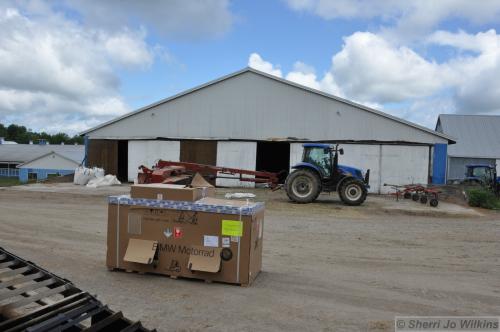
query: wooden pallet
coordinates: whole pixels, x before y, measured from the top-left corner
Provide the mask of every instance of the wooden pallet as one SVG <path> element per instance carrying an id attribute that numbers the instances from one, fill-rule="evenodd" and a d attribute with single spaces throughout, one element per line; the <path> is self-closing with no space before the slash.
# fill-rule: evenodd
<path id="1" fill-rule="evenodd" d="M 167 277 L 171 279 L 176 279 L 196 281 L 201 281 L 207 283 L 215 283 L 231 285 L 244 287 L 248 287 L 249 285 L 250 284 L 238 283 L 232 283 L 220 281 L 215 281 L 213 280 L 200 278 L 195 276 L 191 277 L 182 276 L 178 275 L 172 275 L 164 273 L 148 272 L 134 270 L 119 268 L 109 268 L 108 266 L 108 270 L 114 272 L 119 272 L 134 273 L 144 275 L 151 275 L 158 276 Z"/>
<path id="2" fill-rule="evenodd" d="M 82 291 L 69 281 L 54 274 L 1 248 L 0 249 L 0 331 L 12 332 L 29 330 L 35 332 L 72 330 L 73 331 L 152 331 L 143 327 L 140 322 L 133 322 L 124 317 L 121 312 L 114 312 L 87 292 Z"/>

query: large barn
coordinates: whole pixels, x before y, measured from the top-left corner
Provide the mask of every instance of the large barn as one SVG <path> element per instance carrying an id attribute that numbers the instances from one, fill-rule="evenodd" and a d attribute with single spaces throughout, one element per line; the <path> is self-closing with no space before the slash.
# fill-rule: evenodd
<path id="1" fill-rule="evenodd" d="M 86 142 L 87 165 L 104 167 L 107 172 L 115 174 L 122 180 L 133 181 L 137 175 L 137 167 L 142 164 L 151 165 L 158 159 L 193 162 L 255 170 L 279 171 L 288 170 L 301 159 L 303 142 L 340 143 L 345 151 L 339 163 L 371 170 L 370 183 L 372 192 L 380 193 L 389 190 L 382 184 L 427 183 L 432 176 L 436 182 L 444 181 L 445 169 L 433 168 L 433 150 L 445 151 L 448 143 L 454 143 L 449 136 L 356 103 L 273 76 L 249 67 L 147 106 L 83 132 Z M 218 179 L 218 184 L 228 186 L 251 185 L 234 180 Z"/>

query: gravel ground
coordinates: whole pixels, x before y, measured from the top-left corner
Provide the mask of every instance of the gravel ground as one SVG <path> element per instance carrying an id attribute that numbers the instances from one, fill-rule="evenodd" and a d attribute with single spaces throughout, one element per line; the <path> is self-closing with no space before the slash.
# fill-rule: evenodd
<path id="1" fill-rule="evenodd" d="M 173 280 L 166 277 L 107 271 L 105 264 L 107 207 L 106 195 L 128 192 L 127 186 L 94 190 L 60 184 L 47 186 L 27 186 L 0 190 L 0 246 L 71 280 L 80 287 L 96 294 L 113 309 L 123 311 L 129 318 L 142 321 L 147 327 L 165 331 L 234 331 L 245 330 L 274 331 L 278 330 L 371 331 L 393 330 L 394 315 L 498 315 L 500 311 L 500 243 L 500 214 L 443 205 L 438 209 L 425 208 L 413 202 L 396 202 L 391 198 L 370 195 L 366 205 L 359 207 L 345 207 L 333 196 L 322 196 L 318 203 L 304 205 L 290 204 L 283 193 L 257 190 L 258 200 L 266 200 L 263 264 L 263 271 L 252 286 L 247 288 L 215 283 L 211 284 L 190 280 Z M 226 191 L 219 189 L 217 194 L 222 195 Z"/>

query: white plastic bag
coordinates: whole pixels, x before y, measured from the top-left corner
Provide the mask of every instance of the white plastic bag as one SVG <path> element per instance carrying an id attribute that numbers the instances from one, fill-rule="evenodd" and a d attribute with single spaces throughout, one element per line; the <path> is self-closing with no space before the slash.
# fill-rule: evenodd
<path id="1" fill-rule="evenodd" d="M 82 166 L 80 166 L 75 169 L 74 179 L 73 183 L 79 185 L 85 185 L 90 181 L 97 178 L 103 178 L 104 176 L 104 169 L 95 167 L 93 168 L 89 168 Z"/>
<path id="2" fill-rule="evenodd" d="M 237 199 L 246 198 L 255 198 L 256 196 L 255 194 L 251 193 L 226 193 L 225 196 L 226 199 L 239 198 Z"/>
<path id="3" fill-rule="evenodd" d="M 80 166 L 75 169 L 74 180 L 74 184 L 81 185 L 86 185 L 90 179 L 94 178 L 93 172 L 91 169 L 81 166 Z"/>
<path id="4" fill-rule="evenodd" d="M 99 187 L 116 185 L 120 185 L 122 183 L 113 175 L 104 175 L 106 176 L 99 177 L 95 177 L 88 182 L 86 186 L 90 188 L 95 188 Z"/>

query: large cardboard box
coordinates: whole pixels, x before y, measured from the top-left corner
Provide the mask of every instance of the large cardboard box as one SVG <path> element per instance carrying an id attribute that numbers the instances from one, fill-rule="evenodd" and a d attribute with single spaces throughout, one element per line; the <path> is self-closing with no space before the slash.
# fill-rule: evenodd
<path id="1" fill-rule="evenodd" d="M 130 193 L 131 198 L 142 198 L 160 200 L 190 201 L 196 201 L 206 197 L 215 197 L 215 187 L 188 187 L 184 185 L 170 184 L 139 184 L 137 185 L 132 185 Z"/>
<path id="2" fill-rule="evenodd" d="M 159 183 L 149 184 L 140 184 L 132 185 L 131 188 L 130 194 L 132 198 L 141 198 L 163 200 L 188 201 L 196 201 L 206 197 L 215 197 L 215 188 L 198 173 L 193 178 L 190 185 L 166 184 Z"/>
<path id="3" fill-rule="evenodd" d="M 196 202 L 143 199 L 136 199 L 124 196 L 111 196 L 109 200 L 107 266 L 111 269 L 120 269 L 161 274 L 177 277 L 197 278 L 212 281 L 249 285 L 261 271 L 264 218 L 264 203 L 259 203 L 218 199 L 208 197 Z"/>

